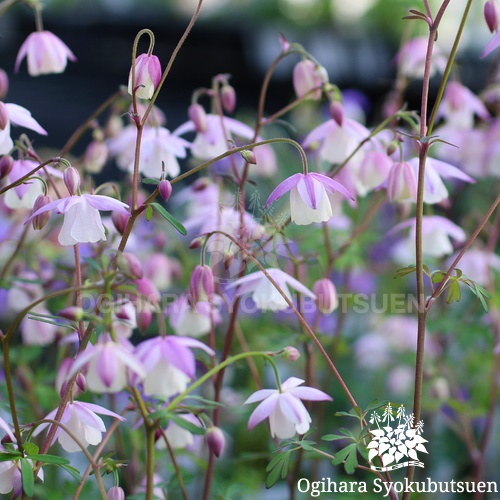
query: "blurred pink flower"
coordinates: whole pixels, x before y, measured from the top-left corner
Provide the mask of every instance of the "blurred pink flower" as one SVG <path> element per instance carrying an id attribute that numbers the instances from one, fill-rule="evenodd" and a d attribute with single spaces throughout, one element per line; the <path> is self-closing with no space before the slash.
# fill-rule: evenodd
<path id="1" fill-rule="evenodd" d="M 402 75 L 408 78 L 423 78 L 428 42 L 427 37 L 417 37 L 406 42 L 397 55 L 396 60 Z M 447 60 L 435 43 L 431 61 L 431 76 L 438 72 L 443 72 L 446 65 Z"/>
<path id="2" fill-rule="evenodd" d="M 265 419 L 269 418 L 271 437 L 276 437 L 280 439 L 287 439 L 292 437 L 297 433 L 302 435 L 310 429 L 311 417 L 301 400 L 314 401 L 330 401 L 334 400 L 329 395 L 317 389 L 305 386 L 299 387 L 304 381 L 295 377 L 291 377 L 281 384 L 281 391 L 268 389 L 258 390 L 243 403 L 248 404 L 261 401 L 249 418 L 248 426 L 250 430 Z"/>
<path id="3" fill-rule="evenodd" d="M 309 99 L 317 100 L 321 99 L 322 93 L 322 88 L 323 84 L 328 83 L 329 78 L 326 69 L 322 66 L 308 59 L 304 59 L 296 64 L 293 71 L 293 83 L 296 95 L 298 99 L 305 97 Z"/>
<path id="4" fill-rule="evenodd" d="M 28 68 L 28 73 L 32 76 L 36 76 L 44 74 L 61 73 L 65 70 L 68 59 L 74 62 L 76 58 L 70 49 L 55 35 L 48 31 L 37 31 L 30 34 L 22 45 L 17 56 L 15 66 L 15 72 L 17 72 L 23 58 L 27 56 Z"/>

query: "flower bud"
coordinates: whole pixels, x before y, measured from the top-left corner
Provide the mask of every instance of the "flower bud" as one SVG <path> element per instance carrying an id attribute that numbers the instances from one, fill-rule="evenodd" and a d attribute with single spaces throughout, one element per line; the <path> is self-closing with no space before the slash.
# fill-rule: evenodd
<path id="1" fill-rule="evenodd" d="M 0 101 L 0 130 L 5 130 L 9 122 L 9 114 L 8 110 L 6 106 L 3 102 Z"/>
<path id="2" fill-rule="evenodd" d="M 73 196 L 77 193 L 80 188 L 80 175 L 77 169 L 70 167 L 66 168 L 64 172 L 64 181 L 70 195 Z"/>
<path id="3" fill-rule="evenodd" d="M 136 322 L 138 327 L 142 333 L 145 333 L 152 320 L 153 316 L 153 311 L 147 306 L 142 309 L 136 311 Z"/>
<path id="4" fill-rule="evenodd" d="M 194 239 L 193 239 L 188 246 L 191 249 L 195 249 L 200 248 L 203 244 L 204 238 L 202 237 L 198 237 Z"/>
<path id="5" fill-rule="evenodd" d="M 224 448 L 225 444 L 225 439 L 224 435 L 222 431 L 219 427 L 211 426 L 213 427 L 208 428 L 205 434 L 205 440 L 209 449 L 216 457 L 220 456 Z"/>
<path id="6" fill-rule="evenodd" d="M 172 187 L 171 183 L 167 180 L 164 179 L 159 182 L 158 187 L 159 192 L 164 201 L 167 202 L 169 199 L 172 193 Z"/>
<path id="7" fill-rule="evenodd" d="M 224 84 L 221 88 L 221 100 L 224 110 L 228 113 L 232 114 L 235 108 L 236 104 L 236 94 L 235 90 L 232 86 L 228 84 Z"/>
<path id="8" fill-rule="evenodd" d="M 209 178 L 205 177 L 197 179 L 195 182 L 194 181 L 191 187 L 194 192 L 200 192 L 204 190 L 210 186 L 211 182 Z"/>
<path id="9" fill-rule="evenodd" d="M 32 220 L 32 225 L 35 230 L 41 230 L 47 223 L 50 217 L 51 213 L 50 211 L 46 211 L 36 216 Z M 37 197 L 33 206 L 33 213 L 46 205 L 52 201 L 50 196 L 46 196 L 42 194 Z"/>
<path id="10" fill-rule="evenodd" d="M 335 310 L 338 306 L 338 299 L 337 292 L 335 286 L 332 281 L 326 278 L 318 280 L 313 287 L 313 292 L 316 296 L 316 300 L 319 311 L 325 314 L 329 314 Z"/>
<path id="11" fill-rule="evenodd" d="M 111 218 L 114 225 L 117 231 L 122 235 L 123 235 L 129 219 L 130 218 L 123 214 L 121 212 L 113 211 L 111 215 Z"/>
<path id="12" fill-rule="evenodd" d="M 223 264 L 225 269 L 227 270 L 230 268 L 234 261 L 234 254 L 231 250 L 227 250 L 224 254 L 223 259 Z"/>
<path id="13" fill-rule="evenodd" d="M 90 173 L 96 174 L 101 172 L 108 158 L 108 148 L 104 142 L 96 141 L 92 141 L 88 146 L 85 153 L 84 158 L 85 170 Z"/>
<path id="14" fill-rule="evenodd" d="M 498 5 L 495 0 L 487 0 L 484 5 L 484 17 L 489 28 L 492 33 L 498 31 L 500 14 L 500 9 Z"/>
<path id="15" fill-rule="evenodd" d="M 119 253 L 117 259 L 117 264 L 119 269 L 124 275 L 133 279 L 141 279 L 143 276 L 143 267 L 141 262 L 138 257 L 133 254 L 129 252 Z"/>
<path id="16" fill-rule="evenodd" d="M 190 293 L 191 297 L 194 302 L 208 302 L 214 293 L 214 279 L 211 267 L 207 265 L 197 265 L 193 271 L 190 281 Z"/>
<path id="17" fill-rule="evenodd" d="M 207 120 L 206 113 L 204 109 L 199 103 L 194 103 L 189 106 L 188 111 L 188 117 L 194 124 L 197 132 L 202 133 L 206 131 L 207 127 Z"/>
<path id="18" fill-rule="evenodd" d="M 5 155 L 0 158 L 0 179 L 2 179 L 8 175 L 12 169 L 14 162 L 13 158 L 9 155 Z"/>
<path id="19" fill-rule="evenodd" d="M 280 33 L 279 38 L 280 43 L 282 51 L 283 52 L 287 52 L 290 48 L 290 44 L 283 34 Z"/>
<path id="20" fill-rule="evenodd" d="M 240 154 L 247 163 L 255 165 L 257 162 L 256 157 L 254 152 L 250 150 L 243 150 L 239 152 L 241 153 Z"/>
<path id="21" fill-rule="evenodd" d="M 159 303 L 160 298 L 160 294 L 153 282 L 145 278 L 141 278 L 134 281 L 138 294 L 140 294 L 143 301 L 148 300 L 156 304 Z"/>
<path id="22" fill-rule="evenodd" d="M 3 100 L 7 94 L 9 85 L 9 82 L 7 74 L 3 69 L 0 69 L 0 100 Z"/>
<path id="23" fill-rule="evenodd" d="M 108 490 L 107 495 L 107 500 L 125 500 L 125 495 L 124 491 L 121 487 L 117 486 L 113 486 Z"/>
<path id="24" fill-rule="evenodd" d="M 321 99 L 323 84 L 328 82 L 328 75 L 324 67 L 318 65 L 309 59 L 305 59 L 296 64 L 293 74 L 293 85 L 298 99 L 305 97 L 309 99 L 317 100 Z"/>
<path id="25" fill-rule="evenodd" d="M 81 321 L 84 315 L 84 311 L 81 308 L 74 306 L 64 308 L 57 313 L 58 315 L 59 316 L 70 321 Z"/>
<path id="26" fill-rule="evenodd" d="M 292 346 L 288 346 L 283 349 L 283 358 L 292 362 L 297 360 L 300 356 L 300 351 L 296 348 Z"/>
<path id="27" fill-rule="evenodd" d="M 387 191 L 388 197 L 390 202 L 399 201 L 416 201 L 417 193 L 417 179 L 412 165 L 407 162 L 395 162 L 390 171 L 387 182 Z"/>
<path id="28" fill-rule="evenodd" d="M 135 89 L 132 89 L 132 67 L 129 74 L 128 92 L 132 95 L 134 90 L 137 97 L 144 99 L 151 99 L 161 80 L 162 74 L 161 64 L 157 56 L 145 54 L 141 54 L 136 58 L 135 65 Z"/>
<path id="29" fill-rule="evenodd" d="M 85 392 L 86 388 L 86 379 L 84 375 L 80 372 L 77 376 L 76 381 L 76 385 L 80 391 Z"/>
<path id="30" fill-rule="evenodd" d="M 332 101 L 334 102 L 330 102 L 329 109 L 329 113 L 332 119 L 340 126 L 342 126 L 344 114 L 344 110 L 342 104 L 338 101 Z"/>

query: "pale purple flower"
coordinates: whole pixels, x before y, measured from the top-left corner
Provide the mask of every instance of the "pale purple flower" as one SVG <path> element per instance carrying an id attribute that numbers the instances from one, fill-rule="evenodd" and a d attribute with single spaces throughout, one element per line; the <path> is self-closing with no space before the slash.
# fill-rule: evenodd
<path id="1" fill-rule="evenodd" d="M 482 54 L 481 53 L 481 58 L 484 58 L 500 46 L 500 32 L 496 32 L 486 46 Z"/>
<path id="2" fill-rule="evenodd" d="M 61 73 L 65 70 L 68 59 L 74 62 L 76 58 L 70 49 L 55 35 L 48 31 L 37 31 L 30 34 L 22 45 L 17 56 L 15 66 L 16 73 L 23 58 L 27 56 L 28 72 L 31 76 L 36 76 L 44 74 Z"/>
<path id="3" fill-rule="evenodd" d="M 4 127 L 0 129 L 0 155 L 8 154 L 14 144 L 11 135 L 11 123 L 14 125 L 30 129 L 42 135 L 47 135 L 47 133 L 31 115 L 31 113 L 25 108 L 16 104 L 10 103 L 2 103 L 3 112 L 7 119 Z"/>
<path id="4" fill-rule="evenodd" d="M 293 83 L 295 92 L 298 99 L 305 97 L 309 99 L 316 100 L 321 99 L 323 84 L 328 83 L 329 78 L 326 69 L 322 66 L 308 59 L 304 59 L 296 64 L 293 71 Z"/>
<path id="5" fill-rule="evenodd" d="M 400 202 L 411 201 L 415 202 L 417 198 L 417 177 L 411 164 L 407 162 L 395 162 L 392 166 L 386 183 L 388 199 L 392 202 Z"/>
<path id="6" fill-rule="evenodd" d="M 230 284 L 228 288 L 233 288 L 238 287 L 236 292 L 239 296 L 252 292 L 252 298 L 258 309 L 265 310 L 278 311 L 283 310 L 289 307 L 284 298 L 262 271 L 258 271 L 241 278 Z M 293 301 L 288 286 L 290 286 L 298 292 L 315 300 L 316 296 L 306 287 L 301 283 L 286 273 L 278 269 L 271 268 L 265 270 L 279 287 L 290 301 Z"/>
<path id="7" fill-rule="evenodd" d="M 36 200 L 39 196 L 44 194 L 44 187 L 43 182 L 39 179 L 31 179 L 22 183 L 7 191 L 4 198 L 6 206 L 12 209 L 27 208 L 32 208 Z M 12 169 L 6 179 L 9 184 L 15 182 L 38 166 L 38 163 L 31 160 L 14 160 Z"/>
<path id="8" fill-rule="evenodd" d="M 121 213 L 126 216 L 131 216 L 127 210 L 128 206 L 124 203 L 109 196 L 84 194 L 77 196 L 72 196 L 53 201 L 35 212 L 28 218 L 25 224 L 29 222 L 32 218 L 46 211 L 54 210 L 65 215 L 63 225 L 59 234 L 58 240 L 61 245 L 74 245 L 78 243 L 94 243 L 101 240 L 106 240 L 104 229 L 99 211 L 116 211 Z"/>
<path id="9" fill-rule="evenodd" d="M 393 165 L 393 160 L 384 152 L 374 150 L 376 151 L 367 151 L 360 162 L 352 176 L 354 185 L 357 193 L 360 196 L 364 196 L 369 192 L 381 185 L 386 178 L 388 177 Z"/>
<path id="10" fill-rule="evenodd" d="M 162 161 L 165 166 L 165 175 L 174 178 L 180 174 L 180 168 L 178 158 L 184 159 L 187 154 L 185 149 L 191 146 L 189 142 L 179 137 L 164 127 L 159 127 L 146 126 L 143 130 L 139 163 L 139 170 L 146 177 L 158 178 L 162 177 Z M 129 125 L 122 130 L 118 136 L 108 141 L 109 153 L 116 157 L 117 164 L 122 169 L 132 173 L 134 169 L 135 155 L 135 140 L 137 132 L 135 125 Z"/>
<path id="11" fill-rule="evenodd" d="M 28 313 L 28 315 L 24 317 L 19 326 L 21 332 L 23 343 L 26 345 L 38 345 L 43 346 L 53 343 L 56 337 L 59 327 L 53 324 L 48 323 L 31 318 Z M 43 303 L 34 307 L 31 311 L 38 314 L 50 315 L 50 313 Z"/>
<path id="12" fill-rule="evenodd" d="M 288 178 L 277 186 L 270 195 L 265 205 L 265 208 L 291 190 L 290 199 L 290 209 L 292 221 L 299 225 L 307 225 L 316 222 L 324 222 L 329 220 L 333 216 L 331 195 L 337 191 L 351 200 L 355 199 L 343 185 L 327 176 L 319 173 L 309 173 L 307 174 L 297 173 Z"/>
<path id="13" fill-rule="evenodd" d="M 68 378 L 72 377 L 80 370 L 86 368 L 86 375 L 87 387 L 90 391 L 98 393 L 115 393 L 121 391 L 129 383 L 132 373 L 135 379 L 143 379 L 146 374 L 145 368 L 135 355 L 133 346 L 125 339 L 119 339 L 119 342 L 112 342 L 106 335 L 99 339 L 98 343 L 90 346 L 84 351 L 77 356 L 68 374 Z"/>
<path id="14" fill-rule="evenodd" d="M 146 54 L 142 54 L 137 56 L 135 64 L 135 74 L 136 96 L 143 99 L 151 99 L 153 94 L 161 80 L 162 72 L 160 62 L 157 56 Z M 128 89 L 128 93 L 132 95 L 132 67 L 129 74 Z"/>
<path id="15" fill-rule="evenodd" d="M 164 431 L 170 445 L 173 449 L 184 449 L 193 445 L 194 444 L 195 436 L 188 430 L 182 427 L 172 420 L 170 420 L 165 430 Z M 181 414 L 177 414 L 177 417 L 186 421 L 200 428 L 202 427 L 198 418 L 194 415 L 190 413 L 183 413 Z M 166 443 L 161 435 L 154 446 L 159 450 L 167 448 Z"/>
<path id="16" fill-rule="evenodd" d="M 258 390 L 243 403 L 248 404 L 261 401 L 249 418 L 248 426 L 250 430 L 265 419 L 269 418 L 271 437 L 276 437 L 280 439 L 289 439 L 296 434 L 304 434 L 310 429 L 311 418 L 302 401 L 333 401 L 329 395 L 315 388 L 305 386 L 299 387 L 305 381 L 295 377 L 291 377 L 281 384 L 281 391 L 268 389 Z"/>
<path id="17" fill-rule="evenodd" d="M 200 341 L 188 337 L 172 336 L 163 337 L 157 337 L 143 341 L 136 347 L 136 358 L 144 365 L 146 372 L 143 383 L 143 389 L 145 394 L 150 396 L 169 397 L 185 390 L 189 381 L 195 377 L 195 357 L 190 348 L 198 348 L 213 356 L 215 352 Z"/>
<path id="18" fill-rule="evenodd" d="M 7 494 L 13 491 L 13 498 L 17 498 L 21 496 L 22 492 L 20 461 L 16 460 L 17 461 L 4 461 L 0 462 L 0 494 Z M 44 478 L 44 471 L 40 467 L 35 475 L 43 482 Z M 33 462 L 31 459 L 27 459 L 30 465 L 33 467 Z M 0 446 L 0 452 L 4 452 L 4 448 Z"/>
<path id="19" fill-rule="evenodd" d="M 479 248 L 470 248 L 462 257 L 457 266 L 463 273 L 466 277 L 471 279 L 483 286 L 487 286 L 488 284 L 493 270 L 500 271 L 500 257 L 498 255 Z M 454 254 L 447 260 L 446 265 L 451 266 L 458 254 Z"/>
<path id="20" fill-rule="evenodd" d="M 406 42 L 397 55 L 396 60 L 402 75 L 408 78 L 423 78 L 424 74 L 425 63 L 428 43 L 427 37 L 417 37 Z M 431 61 L 431 76 L 438 72 L 443 72 L 446 65 L 447 60 L 435 43 Z"/>
<path id="21" fill-rule="evenodd" d="M 107 415 L 122 421 L 127 419 L 101 406 L 95 404 L 76 401 L 68 403 L 65 408 L 60 422 L 86 447 L 99 444 L 102 440 L 102 433 L 106 432 L 106 428 L 103 421 L 97 414 Z M 69 434 L 64 431 L 61 427 L 57 427 L 52 444 L 57 440 L 64 450 L 68 452 L 77 452 L 82 450 Z M 35 436 L 51 425 L 50 423 L 43 423 L 37 427 L 33 434 Z M 57 412 L 57 409 L 49 413 L 45 418 L 48 419 L 54 419 Z"/>
<path id="22" fill-rule="evenodd" d="M 16 441 L 15 437 L 11 429 L 7 423 L 6 424 L 5 420 L 0 417 L 0 430 L 3 430 L 12 441 L 12 442 Z"/>

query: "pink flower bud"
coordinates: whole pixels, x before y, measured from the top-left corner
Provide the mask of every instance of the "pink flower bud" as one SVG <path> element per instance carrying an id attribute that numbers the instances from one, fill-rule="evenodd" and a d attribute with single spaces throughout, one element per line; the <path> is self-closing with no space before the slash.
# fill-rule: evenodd
<path id="1" fill-rule="evenodd" d="M 156 304 L 159 303 L 160 298 L 160 294 L 158 290 L 154 284 L 149 279 L 143 278 L 135 280 L 135 283 L 137 291 L 142 297 L 142 300 L 148 300 Z"/>
<path id="2" fill-rule="evenodd" d="M 417 181 L 415 172 L 411 164 L 407 162 L 396 162 L 392 167 L 389 174 L 387 182 L 387 191 L 388 197 L 391 202 L 398 201 L 416 201 L 417 193 Z"/>
<path id="3" fill-rule="evenodd" d="M 153 316 L 153 312 L 150 308 L 146 307 L 145 309 L 139 310 L 136 311 L 136 319 L 137 325 L 141 332 L 145 333 L 152 320 Z"/>
<path id="4" fill-rule="evenodd" d="M 120 253 L 117 258 L 117 264 L 119 269 L 124 275 L 134 279 L 141 279 L 143 276 L 143 267 L 141 262 L 138 257 L 131 253 L 126 252 L 124 253 Z"/>
<path id="5" fill-rule="evenodd" d="M 207 265 L 197 265 L 193 271 L 190 281 L 190 294 L 193 301 L 198 302 L 208 302 L 214 293 L 214 279 L 211 267 Z"/>
<path id="6" fill-rule="evenodd" d="M 107 500 L 125 500 L 125 495 L 124 491 L 121 487 L 117 486 L 113 486 L 108 490 L 107 495 Z"/>
<path id="7" fill-rule="evenodd" d="M 9 122 L 9 114 L 8 110 L 6 106 L 3 102 L 0 101 L 0 130 L 5 130 Z"/>
<path id="8" fill-rule="evenodd" d="M 167 202 L 169 199 L 172 193 L 172 187 L 171 183 L 167 180 L 164 179 L 159 182 L 158 187 L 159 192 L 165 202 Z"/>
<path id="9" fill-rule="evenodd" d="M 221 88 L 221 99 L 222 105 L 225 111 L 230 114 L 234 111 L 236 104 L 236 94 L 235 90 L 232 86 L 228 84 L 224 84 Z"/>
<path id="10" fill-rule="evenodd" d="M 234 261 L 234 253 L 229 250 L 228 250 L 224 253 L 223 260 L 223 264 L 226 270 L 227 270 L 230 268 Z"/>
<path id="11" fill-rule="evenodd" d="M 120 212 L 114 211 L 113 211 L 111 215 L 111 218 L 114 225 L 117 231 L 122 235 L 123 235 L 129 219 L 130 218 Z"/>
<path id="12" fill-rule="evenodd" d="M 12 169 L 13 165 L 14 165 L 14 161 L 12 157 L 8 155 L 5 155 L 0 158 L 0 179 L 2 179 L 8 175 Z"/>
<path id="13" fill-rule="evenodd" d="M 240 151 L 240 154 L 247 163 L 256 165 L 257 163 L 256 157 L 254 152 L 250 150 L 242 150 L 244 151 Z"/>
<path id="14" fill-rule="evenodd" d="M 500 14 L 500 9 L 498 5 L 495 0 L 487 0 L 484 5 L 484 16 L 489 29 L 493 33 L 498 31 Z"/>
<path id="15" fill-rule="evenodd" d="M 207 127 L 207 120 L 206 113 L 204 109 L 201 105 L 197 103 L 192 103 L 188 109 L 188 117 L 194 124 L 197 132 L 202 133 L 206 131 Z"/>
<path id="16" fill-rule="evenodd" d="M 32 220 L 32 225 L 35 230 L 41 230 L 47 223 L 50 217 L 51 213 L 50 211 L 46 211 L 36 216 Z M 52 201 L 50 196 L 39 195 L 35 201 L 33 208 L 33 213 L 48 204 Z"/>
<path id="17" fill-rule="evenodd" d="M 334 101 L 330 103 L 329 108 L 329 113 L 332 119 L 340 126 L 342 126 L 344 114 L 344 110 L 342 105 L 339 101 Z"/>
<path id="18" fill-rule="evenodd" d="M 82 372 L 77 375 L 76 381 L 76 385 L 80 391 L 85 392 L 86 388 L 86 379 Z"/>
<path id="19" fill-rule="evenodd" d="M 220 456 L 224 448 L 225 444 L 225 439 L 224 435 L 222 431 L 219 427 L 213 427 L 208 428 L 205 434 L 205 438 L 207 445 L 210 450 L 216 457 Z"/>
<path id="20" fill-rule="evenodd" d="M 338 307 L 338 299 L 337 292 L 335 286 L 331 280 L 325 278 L 319 280 L 314 284 L 313 288 L 313 292 L 316 296 L 316 300 L 319 311 L 325 314 L 329 314 L 333 311 Z"/>
<path id="21" fill-rule="evenodd" d="M 68 190 L 69 194 L 72 196 L 76 194 L 80 188 L 80 176 L 79 172 L 75 168 L 70 166 L 64 172 L 64 181 Z"/>
<path id="22" fill-rule="evenodd" d="M 283 358 L 292 362 L 297 360 L 300 356 L 300 351 L 296 348 L 292 346 L 288 346 L 283 349 Z"/>
<path id="23" fill-rule="evenodd" d="M 58 312 L 58 316 L 59 316 L 70 321 L 79 321 L 83 318 L 84 314 L 84 312 L 81 308 L 74 306 L 70 306 L 63 309 Z"/>
<path id="24" fill-rule="evenodd" d="M 191 249 L 196 249 L 201 247 L 203 243 L 204 239 L 205 238 L 199 237 L 197 237 L 191 241 L 188 247 Z"/>
<path id="25" fill-rule="evenodd" d="M 282 51 L 283 52 L 287 52 L 290 48 L 290 44 L 283 34 L 280 33 L 279 38 L 280 43 Z"/>
<path id="26" fill-rule="evenodd" d="M 324 67 L 316 64 L 312 61 L 307 59 L 296 64 L 293 74 L 293 85 L 298 99 L 307 96 L 307 99 L 317 100 L 321 99 L 323 83 L 324 84 L 328 82 L 328 75 Z"/>
<path id="27" fill-rule="evenodd" d="M 192 184 L 192 188 L 194 192 L 199 192 L 204 190 L 208 187 L 210 186 L 211 182 L 209 178 L 205 177 L 198 179 Z"/>
<path id="28" fill-rule="evenodd" d="M 7 94 L 9 85 L 9 82 L 7 74 L 3 69 L 0 69 L 0 100 L 3 100 Z"/>
<path id="29" fill-rule="evenodd" d="M 101 172 L 108 158 L 108 148 L 104 142 L 96 141 L 92 141 L 88 146 L 85 152 L 84 158 L 85 170 L 90 173 L 96 174 Z"/>
<path id="30" fill-rule="evenodd" d="M 134 90 L 135 90 L 136 96 L 143 99 L 151 99 L 161 80 L 162 72 L 160 61 L 155 55 L 141 54 L 136 58 L 135 69 L 135 89 L 132 88 L 132 68 L 129 74 L 128 92 L 132 95 Z"/>

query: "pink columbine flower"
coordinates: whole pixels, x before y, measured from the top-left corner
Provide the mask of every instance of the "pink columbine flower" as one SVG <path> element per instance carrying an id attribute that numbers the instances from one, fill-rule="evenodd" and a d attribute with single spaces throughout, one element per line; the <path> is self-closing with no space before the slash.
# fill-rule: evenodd
<path id="1" fill-rule="evenodd" d="M 151 396 L 169 397 L 185 390 L 189 381 L 195 377 L 195 358 L 190 348 L 199 348 L 213 356 L 215 352 L 200 341 L 188 337 L 166 336 L 153 338 L 142 342 L 136 347 L 136 356 L 145 367 L 146 373 L 144 380 L 144 394 Z"/>
<path id="2" fill-rule="evenodd" d="M 426 37 L 417 37 L 410 40 L 402 47 L 397 56 L 396 61 L 400 69 L 402 75 L 408 78 L 423 78 L 425 65 L 428 41 Z M 437 45 L 434 46 L 431 63 L 431 76 L 438 72 L 443 72 L 446 65 L 446 59 Z"/>
<path id="3" fill-rule="evenodd" d="M 135 74 L 136 96 L 143 99 L 151 99 L 155 91 L 161 80 L 162 73 L 160 61 L 157 56 L 151 55 L 145 53 L 140 55 L 136 59 Z M 132 68 L 129 74 L 128 89 L 128 93 L 132 95 Z"/>
<path id="4" fill-rule="evenodd" d="M 99 340 L 97 344 L 90 346 L 84 351 L 77 356 L 68 374 L 68 379 L 84 368 L 86 368 L 86 376 L 87 388 L 91 391 L 98 393 L 115 393 L 120 391 L 129 383 L 130 375 L 133 374 L 135 379 L 143 379 L 146 374 L 145 369 L 141 363 L 134 354 L 133 346 L 125 339 L 121 339 L 116 343 L 112 341 L 106 336 L 102 336 Z"/>
<path id="5" fill-rule="evenodd" d="M 70 49 L 55 35 L 48 31 L 38 31 L 30 34 L 22 45 L 17 56 L 15 66 L 15 72 L 17 72 L 21 62 L 25 56 L 27 56 L 28 72 L 31 76 L 36 76 L 44 74 L 61 73 L 65 70 L 68 59 L 74 62 L 76 58 Z"/>
<path id="6" fill-rule="evenodd" d="M 23 107 L 16 104 L 0 102 L 0 106 L 2 115 L 2 127 L 0 127 L 0 155 L 8 154 L 14 144 L 10 134 L 11 130 L 11 124 L 30 129 L 42 135 L 47 135 L 47 133 L 31 115 L 29 111 Z"/>
<path id="7" fill-rule="evenodd" d="M 325 175 L 317 173 L 309 173 L 307 174 L 297 173 L 288 178 L 277 186 L 270 195 L 265 205 L 266 209 L 273 202 L 283 196 L 286 192 L 291 191 L 290 198 L 290 208 L 292 221 L 299 225 L 306 225 L 317 222 L 326 222 L 333 216 L 331 195 L 337 191 L 353 201 L 354 199 L 347 189 L 341 184 Z"/>
<path id="8" fill-rule="evenodd" d="M 195 440 L 193 433 L 177 424 L 174 420 L 170 420 L 164 432 L 171 447 L 175 449 L 184 449 L 193 445 Z M 180 413 L 176 416 L 200 428 L 202 428 L 200 421 L 196 416 L 190 413 Z M 161 450 L 167 447 L 164 437 L 160 435 L 155 444 L 156 449 Z"/>
<path id="9" fill-rule="evenodd" d="M 411 164 L 407 162 L 395 162 L 391 168 L 387 181 L 387 194 L 390 202 L 416 201 L 417 197 L 417 178 Z"/>
<path id="10" fill-rule="evenodd" d="M 233 288 L 238 287 L 236 293 L 240 296 L 253 291 L 252 298 L 258 309 L 276 311 L 283 310 L 289 307 L 284 298 L 262 271 L 261 270 L 241 278 L 230 284 L 228 288 Z M 290 301 L 292 301 L 292 297 L 288 288 L 290 286 L 300 293 L 313 299 L 317 298 L 308 288 L 292 277 L 279 269 L 271 268 L 265 270 L 276 283 Z"/>
<path id="11" fill-rule="evenodd" d="M 298 99 L 305 97 L 309 99 L 317 100 L 321 99 L 323 85 L 329 81 L 327 70 L 324 67 L 308 59 L 304 59 L 296 64 L 293 71 L 293 83 L 295 92 Z"/>
<path id="12" fill-rule="evenodd" d="M 67 246 L 82 243 L 94 243 L 101 240 L 106 240 L 104 229 L 99 211 L 116 211 L 121 213 L 125 216 L 130 216 L 128 210 L 128 205 L 111 197 L 99 195 L 82 194 L 84 195 L 72 196 L 53 201 L 33 213 L 27 220 L 25 224 L 29 222 L 32 218 L 44 212 L 54 210 L 60 213 L 64 214 L 64 222 L 58 237 L 59 244 Z"/>
<path id="13" fill-rule="evenodd" d="M 297 433 L 302 435 L 310 429 L 311 418 L 302 401 L 333 401 L 329 395 L 317 389 L 305 386 L 299 387 L 305 381 L 295 377 L 291 377 L 281 384 L 281 391 L 268 389 L 258 390 L 243 403 L 248 404 L 261 401 L 250 417 L 248 424 L 249 431 L 265 419 L 269 418 L 271 437 L 276 437 L 280 439 L 289 439 Z"/>
<path id="14" fill-rule="evenodd" d="M 85 447 L 89 445 L 98 445 L 102 440 L 102 433 L 106 432 L 106 428 L 103 421 L 97 414 L 107 415 L 122 421 L 127 419 L 105 408 L 95 404 L 83 402 L 75 401 L 67 404 L 64 410 L 61 420 L 61 424 L 65 425 Z M 71 453 L 81 451 L 80 446 L 60 427 L 58 427 L 54 436 L 52 443 L 57 439 L 64 450 Z M 33 434 L 35 436 L 51 425 L 50 423 L 43 423 L 37 427 Z M 50 419 L 54 419 L 57 409 L 49 413 L 45 418 Z"/>
<path id="15" fill-rule="evenodd" d="M 12 498 L 18 498 L 23 494 L 21 471 L 21 463 L 19 459 L 15 461 L 4 461 L 0 462 L 0 494 L 4 495 L 13 492 Z M 40 467 L 35 475 L 43 482 L 44 478 L 44 471 Z M 28 463 L 33 467 L 33 462 L 31 459 L 27 459 Z M 0 445 L 0 452 L 5 452 L 4 448 Z"/>
<path id="16" fill-rule="evenodd" d="M 12 209 L 25 208 L 32 208 L 38 196 L 44 194 L 44 187 L 41 180 L 35 178 L 18 185 L 6 192 L 4 198 L 6 206 Z M 31 160 L 15 160 L 11 170 L 6 178 L 7 183 L 12 183 L 23 177 L 39 165 L 38 163 Z"/>

